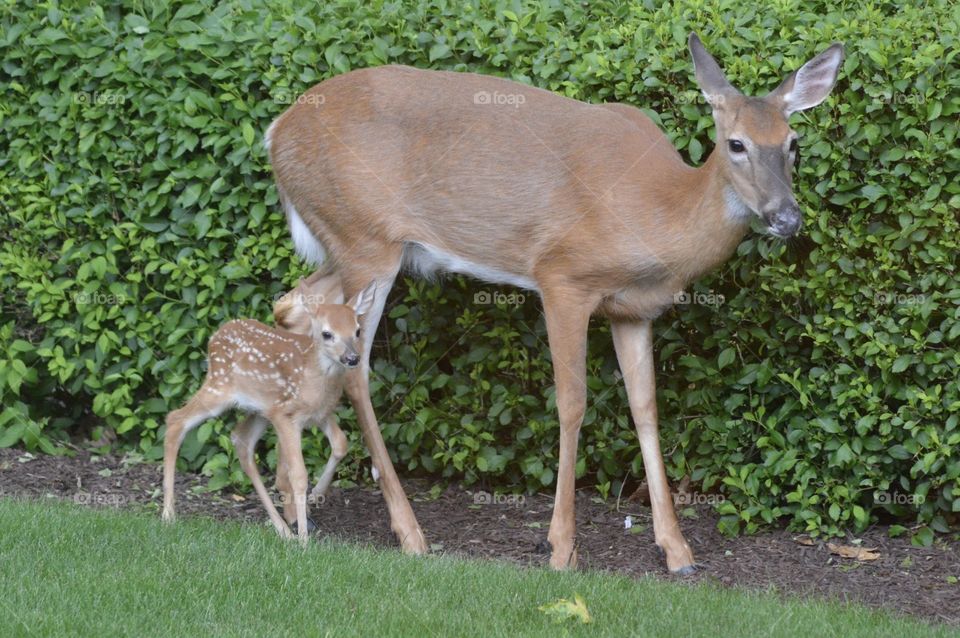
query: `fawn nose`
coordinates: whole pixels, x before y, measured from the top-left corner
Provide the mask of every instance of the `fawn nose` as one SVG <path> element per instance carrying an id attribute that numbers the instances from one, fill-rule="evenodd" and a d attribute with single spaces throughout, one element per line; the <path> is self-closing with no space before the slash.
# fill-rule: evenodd
<path id="1" fill-rule="evenodd" d="M 341 358 L 341 363 L 351 368 L 356 366 L 359 364 L 360 358 L 357 353 L 346 353 Z"/>

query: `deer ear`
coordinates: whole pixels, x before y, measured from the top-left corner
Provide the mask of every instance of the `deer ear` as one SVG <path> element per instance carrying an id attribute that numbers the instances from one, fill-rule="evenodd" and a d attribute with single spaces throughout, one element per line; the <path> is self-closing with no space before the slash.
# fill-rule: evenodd
<path id="1" fill-rule="evenodd" d="M 844 56 L 844 46 L 840 43 L 835 43 L 787 77 L 780 86 L 768 95 L 767 99 L 779 104 L 786 117 L 795 112 L 811 108 L 823 102 L 829 94 L 835 84 Z"/>
<path id="2" fill-rule="evenodd" d="M 735 95 L 739 93 L 727 80 L 717 62 L 706 49 L 696 33 L 690 33 L 688 43 L 694 65 L 695 78 L 707 102 L 714 108 L 720 107 L 728 96 Z"/>
<path id="3" fill-rule="evenodd" d="M 304 289 L 302 281 L 297 287 L 280 297 L 274 305 L 273 312 L 275 322 L 280 326 L 295 333 L 306 334 L 310 329 L 310 317 L 308 309 L 304 302 Z"/>
<path id="4" fill-rule="evenodd" d="M 376 281 L 371 281 L 368 285 L 346 304 L 351 307 L 358 316 L 362 316 L 366 314 L 372 306 L 374 301 L 377 288 Z"/>
<path id="5" fill-rule="evenodd" d="M 316 300 L 322 300 L 322 303 L 339 305 L 345 303 L 340 276 L 334 273 L 325 273 L 322 271 L 317 271 L 306 280 L 306 288 Z"/>

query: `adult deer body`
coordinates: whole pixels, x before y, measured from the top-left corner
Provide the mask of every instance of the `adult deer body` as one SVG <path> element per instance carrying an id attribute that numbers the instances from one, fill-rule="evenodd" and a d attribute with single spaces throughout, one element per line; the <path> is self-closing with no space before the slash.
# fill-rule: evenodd
<path id="1" fill-rule="evenodd" d="M 796 140 L 786 121 L 790 113 L 820 103 L 832 89 L 843 50 L 836 44 L 786 79 L 780 87 L 764 98 L 747 98 L 733 88 L 694 34 L 689 38 L 698 83 L 713 107 L 719 146 L 700 169 L 687 166 L 662 132 L 636 108 L 614 104 L 590 105 L 507 80 L 477 75 L 385 67 L 355 71 L 320 83 L 271 125 L 266 141 L 294 241 L 301 254 L 339 272 L 348 295 L 370 280 L 378 282 L 377 302 L 364 319 L 366 343 L 363 366 L 348 376 L 346 387 L 380 476 L 395 531 L 407 551 L 424 552 L 424 539 L 387 456 L 371 405 L 367 383 L 369 346 L 389 289 L 402 265 L 415 272 L 450 271 L 537 291 L 542 299 L 554 369 L 561 431 L 557 493 L 549 534 L 554 568 L 575 562 L 574 477 L 578 434 L 586 404 L 585 365 L 587 324 L 592 313 L 608 316 L 640 443 L 652 503 L 655 536 L 672 571 L 692 571 L 693 556 L 677 525 L 658 442 L 651 322 L 687 283 L 721 263 L 733 252 L 755 214 L 763 218 L 774 235 L 791 236 L 800 226 L 800 211 L 789 189 Z"/>

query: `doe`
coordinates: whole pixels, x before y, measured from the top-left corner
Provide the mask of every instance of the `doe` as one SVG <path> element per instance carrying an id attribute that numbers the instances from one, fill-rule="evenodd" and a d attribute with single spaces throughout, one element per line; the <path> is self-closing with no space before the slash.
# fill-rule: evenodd
<path id="1" fill-rule="evenodd" d="M 694 557 L 676 518 L 660 448 L 655 390 L 652 321 L 674 303 L 676 293 L 732 255 L 755 219 L 772 235 L 787 238 L 799 232 L 803 215 L 791 188 L 799 141 L 788 121 L 791 115 L 824 102 L 834 85 L 844 56 L 842 44 L 834 44 L 787 76 L 777 88 L 760 98 L 737 91 L 694 33 L 689 38 L 694 74 L 716 121 L 716 147 L 699 168 L 688 167 L 662 130 L 639 109 L 625 104 L 588 104 L 502 78 L 392 66 L 360 69 L 325 80 L 311 89 L 271 125 L 265 137 L 279 193 L 295 244 L 302 255 L 338 272 L 348 295 L 372 280 L 378 282 L 378 299 L 363 320 L 367 346 L 381 317 L 386 296 L 401 269 L 424 275 L 449 271 L 537 292 L 541 298 L 553 365 L 560 427 L 556 496 L 549 534 L 552 567 L 563 568 L 576 563 L 575 484 L 578 440 L 587 402 L 586 364 L 588 324 L 592 315 L 608 318 L 650 489 L 655 542 L 665 551 L 668 569 L 682 574 L 694 571 Z M 428 547 L 385 448 L 370 398 L 368 347 L 358 368 L 346 374 L 346 388 L 378 474 L 394 530 L 406 552 L 423 553 Z"/>

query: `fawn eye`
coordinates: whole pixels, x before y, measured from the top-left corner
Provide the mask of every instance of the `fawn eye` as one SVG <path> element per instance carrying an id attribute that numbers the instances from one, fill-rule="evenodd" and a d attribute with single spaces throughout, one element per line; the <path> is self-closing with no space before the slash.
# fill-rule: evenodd
<path id="1" fill-rule="evenodd" d="M 728 144 L 729 150 L 734 153 L 742 153 L 746 151 L 744 144 L 739 140 L 733 139 L 729 139 Z"/>
<path id="2" fill-rule="evenodd" d="M 798 142 L 796 138 L 790 141 L 789 150 L 791 152 L 796 152 L 798 148 Z"/>
<path id="3" fill-rule="evenodd" d="M 333 334 L 329 331 L 324 330 L 321 334 L 323 339 L 326 341 L 329 341 L 333 339 Z"/>
<path id="4" fill-rule="evenodd" d="M 355 335 L 358 339 L 360 336 L 361 330 L 359 329 L 361 328 L 357 328 Z"/>

